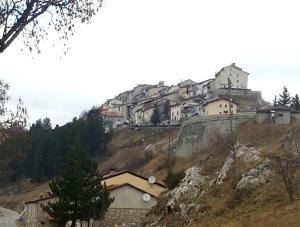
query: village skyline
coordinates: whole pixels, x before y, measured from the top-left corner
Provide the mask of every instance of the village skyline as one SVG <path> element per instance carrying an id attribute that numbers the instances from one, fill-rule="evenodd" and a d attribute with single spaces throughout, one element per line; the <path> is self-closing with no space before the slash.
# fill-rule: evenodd
<path id="1" fill-rule="evenodd" d="M 28 108 L 31 122 L 39 118 L 50 117 L 53 123 L 62 125 L 93 105 L 100 105 L 108 99 L 134 87 L 138 84 L 156 84 L 160 81 L 164 81 L 168 85 L 177 84 L 182 80 L 190 79 L 199 82 L 213 77 L 215 72 L 234 62 L 250 73 L 249 89 L 260 90 L 264 99 L 271 102 L 276 94 L 282 90 L 283 85 L 287 86 L 292 94 L 299 93 L 296 86 L 300 83 L 299 50 L 300 32 L 296 29 L 299 18 L 297 1 L 291 1 L 287 4 L 277 1 L 250 1 L 242 3 L 234 0 L 223 2 L 215 0 L 208 2 L 193 0 L 184 4 L 180 1 L 167 0 L 163 2 L 157 0 L 150 3 L 133 0 L 126 2 L 119 0 L 105 1 L 103 6 L 90 25 L 79 25 L 76 34 L 67 42 L 71 48 L 65 56 L 60 45 L 52 46 L 53 40 L 57 39 L 54 32 L 41 45 L 41 54 L 30 53 L 27 49 L 20 53 L 23 46 L 22 41 L 18 40 L 4 53 L 0 57 L 1 77 L 11 85 L 11 96 L 16 99 L 21 96 Z M 269 17 L 264 16 L 267 10 Z"/>

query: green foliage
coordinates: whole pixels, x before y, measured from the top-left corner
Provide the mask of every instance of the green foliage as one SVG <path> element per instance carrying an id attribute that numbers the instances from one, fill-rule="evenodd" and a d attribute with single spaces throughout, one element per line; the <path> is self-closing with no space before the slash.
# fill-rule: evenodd
<path id="1" fill-rule="evenodd" d="M 174 172 L 169 172 L 165 180 L 165 182 L 169 190 L 171 190 L 177 187 L 181 180 L 185 177 L 185 174 L 182 170 L 181 172 L 173 173 Z"/>
<path id="2" fill-rule="evenodd" d="M 278 106 L 278 104 L 277 95 L 275 95 L 273 102 L 273 106 Z"/>
<path id="3" fill-rule="evenodd" d="M 48 203 L 47 205 L 43 206 L 43 210 L 47 212 L 59 224 L 64 225 L 67 221 L 71 220 L 73 226 L 77 220 L 86 221 L 93 219 L 99 220 L 103 219 L 105 213 L 113 201 L 105 185 L 100 184 L 102 178 L 97 169 L 97 165 L 89 159 L 87 153 L 75 146 L 67 155 L 67 161 L 65 171 L 50 182 L 49 186 L 53 194 L 57 199 L 57 201 Z"/>
<path id="4" fill-rule="evenodd" d="M 161 118 L 158 105 L 156 104 L 153 111 L 151 118 L 151 123 L 155 125 L 157 125 L 161 122 Z"/>
<path id="5" fill-rule="evenodd" d="M 0 187 L 4 187 L 7 183 L 11 182 L 15 182 L 19 180 L 20 176 L 24 173 L 25 169 L 25 165 L 24 160 L 28 154 L 29 150 L 28 149 L 30 142 L 29 135 L 23 132 L 16 135 L 10 136 L 0 147 L 0 152 L 1 156 L 0 163 Z"/>
<path id="6" fill-rule="evenodd" d="M 287 88 L 287 87 L 284 86 L 282 93 L 280 94 L 279 95 L 280 99 L 279 97 L 278 103 L 279 105 L 285 107 L 289 107 L 291 103 L 291 99 L 290 94 Z"/>
<path id="7" fill-rule="evenodd" d="M 88 152 L 88 154 L 94 156 L 105 156 L 106 144 L 111 136 L 105 133 L 102 117 L 99 115 L 97 110 L 94 108 L 80 118 L 74 118 L 73 121 L 61 127 L 57 126 L 53 129 L 49 118 L 37 120 L 30 128 L 29 130 L 15 136 L 3 142 L 0 146 L 0 154 L 6 154 L 3 162 L 0 161 L 0 170 L 5 168 L 6 174 L 5 173 L 6 179 L 16 180 L 24 175 L 31 178 L 34 182 L 40 182 L 54 177 L 65 167 L 66 153 L 73 145 L 78 145 Z M 26 137 L 26 141 L 22 142 Z"/>
<path id="8" fill-rule="evenodd" d="M 163 111 L 165 120 L 166 119 L 170 119 L 170 115 L 171 107 L 170 102 L 168 99 L 164 104 Z"/>
<path id="9" fill-rule="evenodd" d="M 300 111 L 300 103 L 299 96 L 297 93 L 294 98 L 293 96 L 292 103 L 292 108 L 297 111 Z"/>

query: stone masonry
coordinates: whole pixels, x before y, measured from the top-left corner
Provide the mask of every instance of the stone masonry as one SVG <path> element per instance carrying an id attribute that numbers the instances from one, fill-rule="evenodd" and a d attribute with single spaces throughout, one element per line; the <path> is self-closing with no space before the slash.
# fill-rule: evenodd
<path id="1" fill-rule="evenodd" d="M 223 136 L 229 135 L 230 131 L 230 115 L 219 115 L 215 116 L 196 117 L 189 120 L 184 123 L 181 128 L 175 144 L 174 142 L 172 149 L 175 154 L 179 156 L 188 156 L 205 148 L 208 147 L 210 141 L 215 135 L 219 134 Z M 239 113 L 233 115 L 232 119 L 233 131 L 242 123 L 251 119 L 254 119 L 256 115 L 254 112 L 248 112 L 246 113 Z"/>
<path id="2" fill-rule="evenodd" d="M 121 227 L 141 226 L 142 221 L 143 219 L 149 211 L 148 209 L 130 209 L 110 208 L 106 214 L 105 217 L 104 221 L 99 226 L 112 227 L 123 226 Z"/>

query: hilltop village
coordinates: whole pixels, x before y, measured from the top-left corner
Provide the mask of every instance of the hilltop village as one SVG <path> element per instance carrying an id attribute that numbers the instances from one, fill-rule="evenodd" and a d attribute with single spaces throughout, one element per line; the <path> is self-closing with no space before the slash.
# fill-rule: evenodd
<path id="1" fill-rule="evenodd" d="M 156 85 L 148 85 L 146 84 L 138 85 L 133 89 L 120 94 L 114 98 L 106 101 L 100 108 L 100 112 L 105 121 L 107 130 L 122 127 L 125 125 L 138 126 L 143 126 L 152 125 L 151 118 L 155 109 L 158 109 L 160 114 L 159 125 L 172 125 L 181 124 L 183 121 L 192 117 L 201 116 L 218 115 L 229 114 L 229 108 L 233 114 L 240 112 L 248 112 L 255 111 L 264 104 L 260 91 L 253 91 L 248 88 L 248 83 L 249 73 L 245 71 L 233 62 L 231 65 L 224 67 L 215 74 L 214 78 L 199 82 L 195 82 L 189 79 L 182 82 L 176 85 L 166 86 L 162 80 Z"/>

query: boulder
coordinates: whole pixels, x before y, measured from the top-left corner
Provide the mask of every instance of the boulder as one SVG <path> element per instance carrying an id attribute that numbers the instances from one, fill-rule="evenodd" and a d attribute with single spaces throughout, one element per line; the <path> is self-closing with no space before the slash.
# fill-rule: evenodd
<path id="1" fill-rule="evenodd" d="M 262 184 L 264 184 L 268 181 L 271 176 L 274 176 L 275 173 L 272 166 L 272 162 L 268 159 L 266 160 L 265 160 L 254 168 L 247 172 L 248 173 L 243 174 L 241 179 L 238 183 L 237 185 L 237 189 L 251 188 L 255 188 Z"/>

